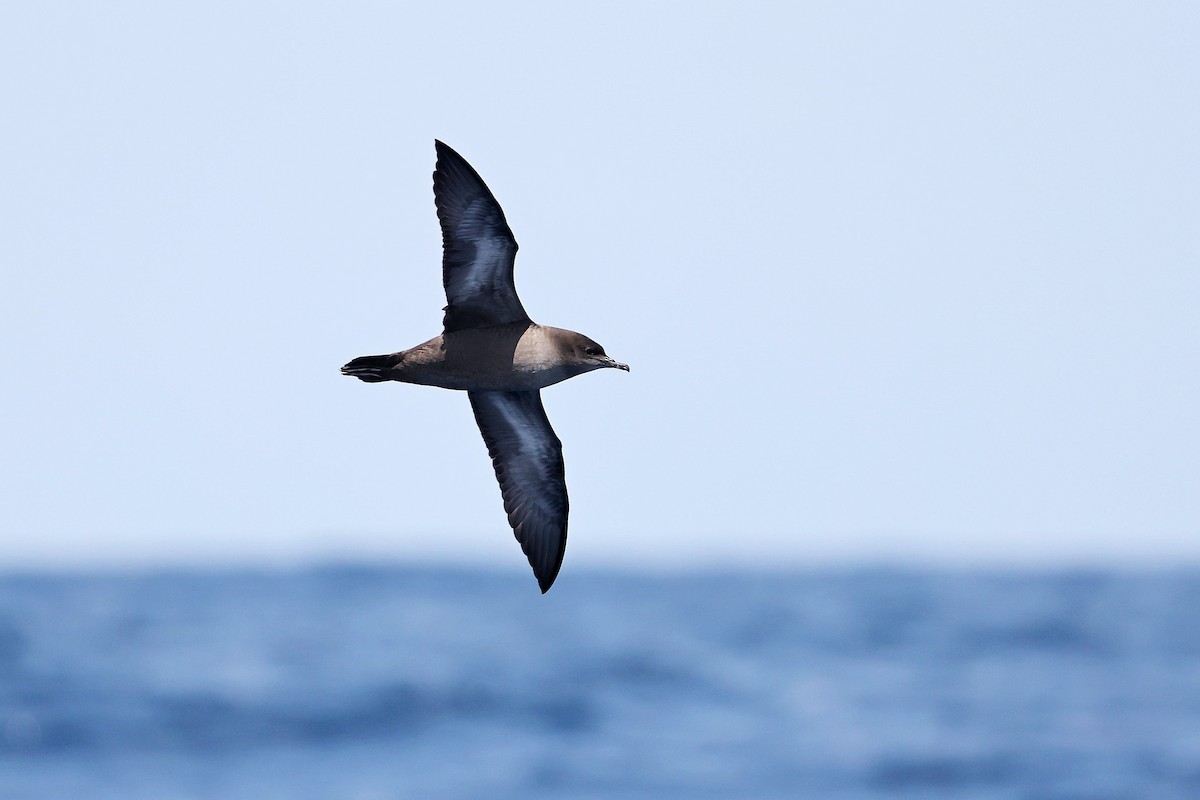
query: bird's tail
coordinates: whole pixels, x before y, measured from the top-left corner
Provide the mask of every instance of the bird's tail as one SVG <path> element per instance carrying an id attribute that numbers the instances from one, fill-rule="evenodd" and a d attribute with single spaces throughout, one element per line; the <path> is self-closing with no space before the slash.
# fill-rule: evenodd
<path id="1" fill-rule="evenodd" d="M 344 375 L 355 377 L 367 382 L 380 382 L 392 379 L 387 373 L 399 364 L 402 360 L 402 354 L 398 353 L 393 354 L 364 356 L 355 358 L 340 369 Z"/>

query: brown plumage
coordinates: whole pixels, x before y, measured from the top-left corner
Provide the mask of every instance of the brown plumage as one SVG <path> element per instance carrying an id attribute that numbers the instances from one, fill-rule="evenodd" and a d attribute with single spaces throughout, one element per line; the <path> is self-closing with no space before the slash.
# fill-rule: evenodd
<path id="1" fill-rule="evenodd" d="M 443 281 L 447 299 L 442 334 L 410 349 L 391 354 L 359 357 L 342 367 L 342 373 L 369 382 L 398 381 L 466 391 L 500 483 L 505 512 L 544 593 L 550 588 L 561 566 L 566 544 L 568 505 L 561 446 L 542 407 L 539 389 L 600 368 L 630 369 L 606 355 L 601 345 L 574 331 L 537 325 L 528 317 L 516 293 L 513 274 L 517 245 L 501 208 L 478 174 L 460 155 L 439 141 L 434 179 L 435 200 L 443 236 Z"/>

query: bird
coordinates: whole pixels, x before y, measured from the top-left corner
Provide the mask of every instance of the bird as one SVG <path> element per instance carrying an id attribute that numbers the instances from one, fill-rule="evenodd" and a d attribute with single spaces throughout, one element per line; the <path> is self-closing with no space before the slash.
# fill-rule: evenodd
<path id="1" fill-rule="evenodd" d="M 514 267 L 518 246 L 499 203 L 477 172 L 460 154 L 437 139 L 433 187 L 443 246 L 442 278 L 446 297 L 442 334 L 409 349 L 389 354 L 356 357 L 342 367 L 342 373 L 370 383 L 393 381 L 466 391 L 498 480 L 508 521 L 545 595 L 561 570 L 567 540 L 568 500 L 561 441 L 554 432 L 542 404 L 541 389 L 591 371 L 610 367 L 628 372 L 630 367 L 611 358 L 597 341 L 571 330 L 540 325 L 530 320 L 515 290 Z"/>

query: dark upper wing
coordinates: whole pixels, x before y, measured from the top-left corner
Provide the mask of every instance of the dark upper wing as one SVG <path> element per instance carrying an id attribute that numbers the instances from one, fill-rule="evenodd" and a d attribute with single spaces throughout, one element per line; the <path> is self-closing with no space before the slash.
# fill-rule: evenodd
<path id="1" fill-rule="evenodd" d="M 437 163 L 434 178 L 435 201 L 443 235 L 443 278 L 448 304 L 445 310 L 444 327 L 446 332 L 475 327 L 485 327 L 529 320 L 517 296 L 513 279 L 514 261 L 518 246 L 508 226 L 501 208 L 479 175 L 460 155 L 440 141 L 436 141 Z"/>
<path id="2" fill-rule="evenodd" d="M 567 534 L 568 500 L 560 441 L 554 432 L 544 411 L 538 391 L 514 392 L 470 391 L 469 396 L 475 416 L 493 462 L 509 521 L 532 567 L 543 593 L 549 589 L 559 571 L 565 550 Z"/>

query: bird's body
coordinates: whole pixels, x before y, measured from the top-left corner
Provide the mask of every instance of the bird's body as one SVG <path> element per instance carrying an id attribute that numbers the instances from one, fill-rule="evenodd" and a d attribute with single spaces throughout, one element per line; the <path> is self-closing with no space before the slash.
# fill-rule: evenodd
<path id="1" fill-rule="evenodd" d="M 458 390 L 501 391 L 536 391 L 580 374 L 610 365 L 598 359 L 578 359 L 579 346 L 599 345 L 569 330 L 544 326 L 531 322 L 510 324 L 486 328 L 469 328 L 443 334 L 407 350 L 385 356 L 366 356 L 346 364 L 343 373 L 371 381 L 389 380 Z"/>
<path id="2" fill-rule="evenodd" d="M 565 550 L 568 504 L 560 442 L 544 413 L 539 390 L 582 373 L 606 367 L 629 369 L 606 355 L 599 344 L 577 332 L 535 324 L 524 311 L 513 284 L 513 268 L 517 245 L 498 203 L 477 173 L 453 150 L 437 141 L 438 162 L 434 175 L 435 200 L 443 236 L 443 282 L 447 297 L 442 334 L 410 349 L 385 355 L 357 357 L 342 368 L 342 373 L 369 382 L 395 381 L 467 391 L 478 424 L 491 456 L 510 523 L 545 593 L 557 576 Z"/>

